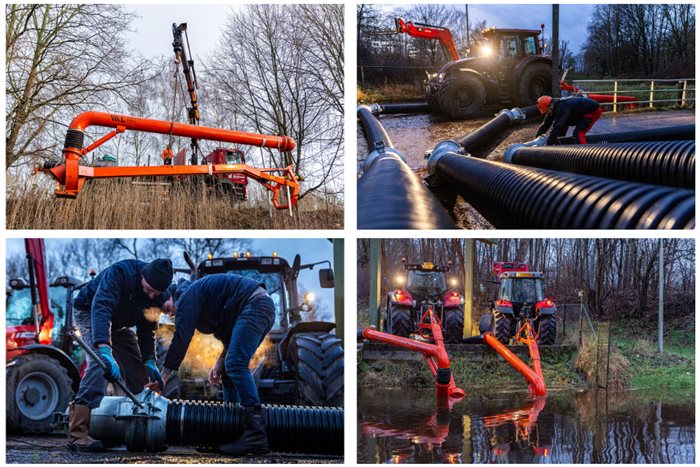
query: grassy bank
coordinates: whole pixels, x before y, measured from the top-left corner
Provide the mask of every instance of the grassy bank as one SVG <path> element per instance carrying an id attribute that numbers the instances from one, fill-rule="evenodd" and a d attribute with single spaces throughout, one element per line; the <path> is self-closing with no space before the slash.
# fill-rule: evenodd
<path id="1" fill-rule="evenodd" d="M 414 101 L 423 101 L 424 98 L 420 86 L 413 84 L 386 84 L 382 85 L 369 87 L 357 87 L 357 98 L 358 104 L 389 103 L 394 103 Z"/>

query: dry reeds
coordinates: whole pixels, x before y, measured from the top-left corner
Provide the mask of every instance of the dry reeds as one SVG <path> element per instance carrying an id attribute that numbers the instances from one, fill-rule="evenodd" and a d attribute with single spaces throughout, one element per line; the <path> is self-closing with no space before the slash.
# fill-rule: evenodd
<path id="1" fill-rule="evenodd" d="M 27 230 L 40 229 L 277 229 L 343 229 L 343 208 L 336 202 L 326 202 L 308 197 L 301 200 L 297 205 L 291 217 L 288 210 L 276 210 L 264 199 L 236 202 L 231 195 L 211 190 L 202 184 L 148 185 L 133 184 L 131 180 L 114 180 L 88 182 L 76 199 L 57 199 L 45 184 L 8 187 L 6 211 L 7 228 Z"/>
<path id="2" fill-rule="evenodd" d="M 575 362 L 576 369 L 585 375 L 587 381 L 592 385 L 597 385 L 598 381 L 596 379 L 600 376 L 604 379 L 607 363 L 607 359 L 603 352 L 598 356 L 598 343 L 596 338 L 592 337 L 585 337 L 579 351 L 579 355 Z M 610 345 L 609 367 L 607 387 L 611 389 L 621 389 L 628 386 L 631 378 L 629 370 L 630 362 L 615 345 Z"/>

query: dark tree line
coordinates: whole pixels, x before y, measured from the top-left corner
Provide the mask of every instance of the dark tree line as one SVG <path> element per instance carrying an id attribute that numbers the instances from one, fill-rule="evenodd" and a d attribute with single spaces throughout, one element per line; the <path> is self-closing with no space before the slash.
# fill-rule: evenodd
<path id="1" fill-rule="evenodd" d="M 640 319 L 653 316 L 657 313 L 659 277 L 659 253 L 660 241 L 656 239 L 553 239 L 498 239 L 494 244 L 477 241 L 474 256 L 474 297 L 478 297 L 480 284 L 487 286 L 489 297 L 493 290 L 489 283 L 493 261 L 523 261 L 529 264 L 531 270 L 544 272 L 547 294 L 560 303 L 578 303 L 578 291 L 583 291 L 584 299 L 594 318 L 603 320 Z M 396 287 L 393 277 L 401 271 L 401 259 L 405 256 L 409 263 L 427 261 L 442 265 L 452 260 L 453 266 L 450 276 L 456 277 L 462 288 L 463 280 L 465 242 L 472 240 L 458 239 L 382 239 L 381 243 L 382 279 L 382 294 Z M 664 239 L 664 283 L 666 315 L 670 318 L 694 317 L 695 301 L 695 241 L 684 239 Z M 358 303 L 367 303 L 369 295 L 369 240 L 361 239 L 358 243 Z"/>
<path id="2" fill-rule="evenodd" d="M 659 77 L 695 77 L 695 6 L 691 4 L 650 4 L 601 4 L 596 6 L 588 27 L 588 37 L 583 49 L 583 60 L 586 73 L 602 76 Z"/>

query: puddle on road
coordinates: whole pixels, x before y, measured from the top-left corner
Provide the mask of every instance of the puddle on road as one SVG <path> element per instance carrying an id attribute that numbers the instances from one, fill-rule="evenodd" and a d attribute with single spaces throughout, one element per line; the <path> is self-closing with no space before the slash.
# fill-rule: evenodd
<path id="1" fill-rule="evenodd" d="M 673 463 L 695 463 L 695 421 L 694 390 L 680 391 L 661 390 L 663 394 L 638 391 L 607 392 L 603 391 L 576 391 L 551 392 L 546 400 L 527 400 L 523 394 L 490 394 L 489 398 L 469 397 L 455 404 L 451 410 L 436 408 L 434 390 L 369 390 L 361 388 L 358 395 L 358 463 Z"/>

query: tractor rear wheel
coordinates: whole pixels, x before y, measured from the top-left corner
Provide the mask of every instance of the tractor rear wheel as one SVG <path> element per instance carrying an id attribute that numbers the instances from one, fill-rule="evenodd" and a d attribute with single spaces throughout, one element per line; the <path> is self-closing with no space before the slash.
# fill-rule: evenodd
<path id="1" fill-rule="evenodd" d="M 442 112 L 455 119 L 466 119 L 475 117 L 482 112 L 485 101 L 485 90 L 483 85 L 477 77 L 468 74 L 460 73 L 456 73 L 446 78 L 441 84 L 439 89 L 438 100 Z"/>
<path id="2" fill-rule="evenodd" d="M 497 339 L 497 340 L 506 345 L 508 345 L 512 336 L 514 335 L 515 330 L 514 323 L 515 325 L 514 319 L 498 311 L 494 311 L 493 314 L 494 317 L 493 332 Z"/>
<path id="3" fill-rule="evenodd" d="M 526 67 L 525 71 L 521 75 L 517 84 L 518 106 L 525 107 L 536 104 L 538 98 L 544 95 L 551 95 L 552 91 L 552 67 L 544 63 L 535 63 Z"/>
<path id="4" fill-rule="evenodd" d="M 556 319 L 555 315 L 542 315 L 539 319 L 538 340 L 539 345 L 554 345 L 556 340 Z"/>
<path id="5" fill-rule="evenodd" d="M 404 306 L 397 306 L 389 302 L 386 314 L 387 323 L 386 332 L 403 337 L 408 337 L 415 330 L 411 324 L 411 316 L 410 309 Z"/>
<path id="6" fill-rule="evenodd" d="M 341 340 L 337 335 L 326 333 L 301 333 L 293 336 L 288 351 L 288 360 L 293 363 L 296 386 L 295 404 L 305 406 L 319 406 L 334 407 L 343 406 L 344 388 L 344 353 Z"/>
<path id="7" fill-rule="evenodd" d="M 444 342 L 447 344 L 457 344 L 462 343 L 464 323 L 464 314 L 463 307 L 457 307 L 455 308 L 449 308 L 444 310 L 444 320 L 443 324 L 444 332 Z"/>
<path id="8" fill-rule="evenodd" d="M 47 355 L 30 353 L 15 358 L 12 365 L 6 368 L 6 391 L 7 425 L 8 431 L 29 434 L 41 434 L 53 432 L 52 422 L 55 412 L 64 412 L 73 396 L 72 381 L 66 368 L 57 360 Z"/>

